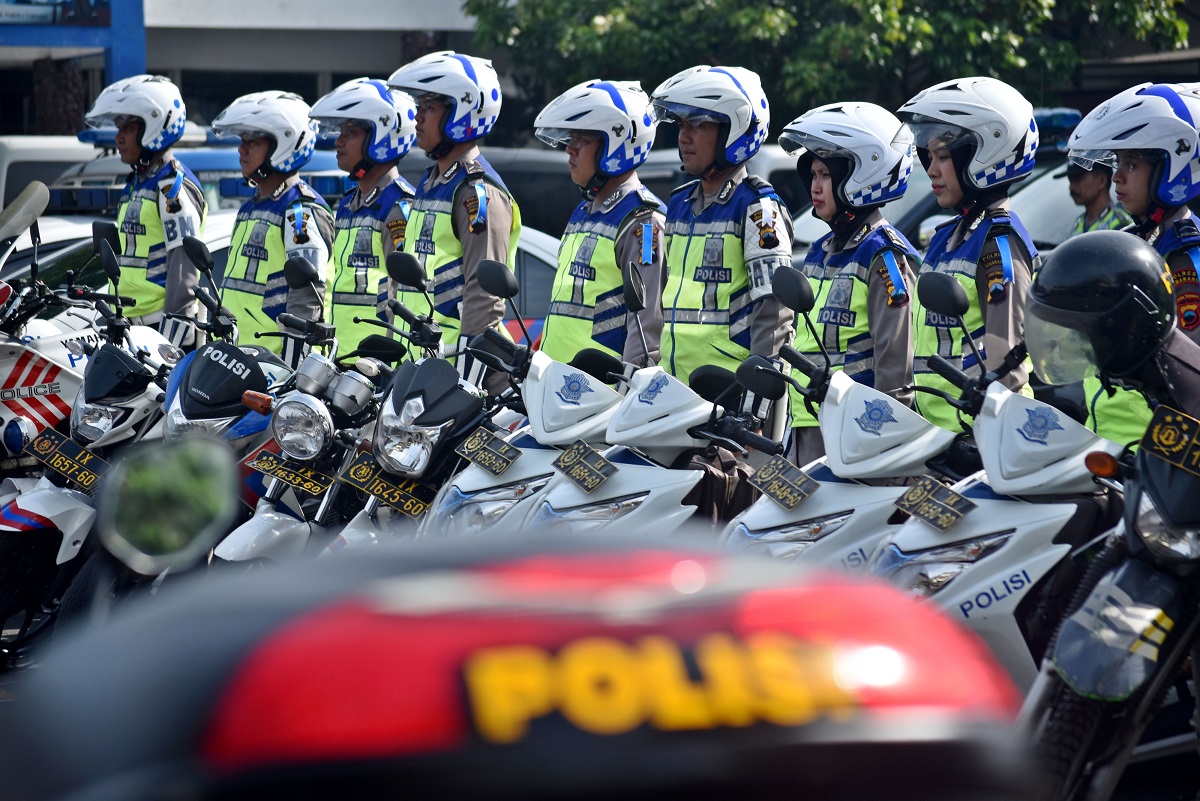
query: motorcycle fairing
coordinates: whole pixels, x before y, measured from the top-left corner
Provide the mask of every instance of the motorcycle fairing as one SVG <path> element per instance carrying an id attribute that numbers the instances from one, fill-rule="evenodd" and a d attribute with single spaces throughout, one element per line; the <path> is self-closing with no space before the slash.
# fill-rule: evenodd
<path id="1" fill-rule="evenodd" d="M 1180 580 L 1140 560 L 1130 559 L 1104 576 L 1081 607 L 1064 622 L 1054 647 L 1053 665 L 1062 678 L 1077 694 L 1106 701 L 1121 701 L 1127 699 L 1149 680 L 1157 670 L 1160 651 L 1185 611 L 1185 587 Z"/>
<path id="2" fill-rule="evenodd" d="M 150 383 L 153 377 L 136 357 L 127 351 L 112 344 L 107 343 L 94 353 L 90 360 L 84 376 L 84 397 L 90 404 L 107 400 L 132 398 L 142 393 Z"/>
<path id="3" fill-rule="evenodd" d="M 622 398 L 620 393 L 583 370 L 554 360 L 539 351 L 535 351 L 532 356 L 531 366 L 521 388 L 522 394 L 534 436 L 545 445 L 567 445 L 580 439 L 593 443 L 603 442 L 609 421 Z"/>
<path id="4" fill-rule="evenodd" d="M 61 532 L 62 539 L 55 563 L 61 565 L 78 555 L 92 527 L 96 514 L 93 499 L 84 493 L 55 486 L 51 481 L 42 477 L 31 491 L 23 493 L 0 507 L 0 531 L 28 533 L 44 536 L 46 531 Z"/>
<path id="5" fill-rule="evenodd" d="M 268 380 L 254 356 L 243 349 L 223 342 L 213 342 L 198 351 L 184 373 L 180 387 L 182 412 L 192 420 L 242 416 L 246 410 L 242 403 L 243 391 L 267 392 Z"/>

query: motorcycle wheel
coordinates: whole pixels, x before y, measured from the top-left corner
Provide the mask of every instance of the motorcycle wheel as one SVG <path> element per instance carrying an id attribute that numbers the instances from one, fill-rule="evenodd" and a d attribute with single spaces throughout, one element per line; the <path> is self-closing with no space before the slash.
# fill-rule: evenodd
<path id="1" fill-rule="evenodd" d="M 1107 703 L 1082 697 L 1064 685 L 1060 685 L 1050 706 L 1046 720 L 1036 735 L 1036 750 L 1041 756 L 1043 771 L 1040 781 L 1039 801 L 1065 801 L 1083 797 L 1079 793 L 1086 788 L 1080 785 L 1083 770 L 1093 755 L 1092 751 Z"/>

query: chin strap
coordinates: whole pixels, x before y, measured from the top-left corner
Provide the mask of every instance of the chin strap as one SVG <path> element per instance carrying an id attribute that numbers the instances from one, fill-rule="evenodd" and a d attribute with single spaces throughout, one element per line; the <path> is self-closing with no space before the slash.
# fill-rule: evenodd
<path id="1" fill-rule="evenodd" d="M 1135 225 L 1132 232 L 1144 239 L 1149 239 L 1151 234 L 1158 228 L 1166 217 L 1177 208 L 1173 209 L 1168 209 L 1155 203 L 1151 203 L 1150 212 L 1145 218 L 1135 218 Z"/>
<path id="2" fill-rule="evenodd" d="M 586 201 L 594 201 L 599 192 L 607 182 L 608 177 L 601 174 L 598 168 L 589 181 L 586 186 L 580 188 L 582 196 Z"/>
<path id="3" fill-rule="evenodd" d="M 432 160 L 437 161 L 449 154 L 454 147 L 455 143 L 444 138 L 434 148 L 425 152 L 427 157 Z"/>

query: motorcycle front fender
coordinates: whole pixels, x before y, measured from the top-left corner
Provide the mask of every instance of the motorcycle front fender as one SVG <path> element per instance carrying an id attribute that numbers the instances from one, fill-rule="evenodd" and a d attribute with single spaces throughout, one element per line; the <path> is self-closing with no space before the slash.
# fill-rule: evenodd
<path id="1" fill-rule="evenodd" d="M 44 531 L 57 530 L 62 537 L 55 564 L 64 564 L 77 556 L 92 527 L 96 514 L 92 498 L 84 493 L 56 486 L 43 478 L 30 490 L 20 494 L 7 501 L 0 510 L 0 531 L 15 532 L 28 532 L 32 535 L 45 536 Z"/>
<path id="2" fill-rule="evenodd" d="M 282 561 L 302 555 L 308 542 L 311 532 L 309 523 L 277 510 L 272 505 L 261 503 L 253 517 L 232 532 L 219 543 L 214 552 L 216 557 L 229 562 L 256 560 Z"/>
<path id="3" fill-rule="evenodd" d="M 1184 586 L 1179 579 L 1138 560 L 1128 560 L 1104 576 L 1081 607 L 1065 621 L 1054 646 L 1053 665 L 1064 681 L 1079 695 L 1106 701 L 1124 701 L 1150 680 L 1166 659 L 1167 649 L 1175 647 L 1172 631 L 1178 626 L 1185 628 Z"/>

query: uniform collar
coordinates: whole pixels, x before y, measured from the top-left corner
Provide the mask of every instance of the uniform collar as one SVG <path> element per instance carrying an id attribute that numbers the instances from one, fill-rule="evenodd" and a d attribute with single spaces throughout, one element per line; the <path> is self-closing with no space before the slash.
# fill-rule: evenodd
<path id="1" fill-rule="evenodd" d="M 1004 196 L 985 206 L 976 209 L 968 225 L 963 224 L 969 222 L 964 218 L 960 219 L 947 245 L 952 249 L 972 235 L 992 210 L 1008 210 L 1010 203 L 1009 196 Z"/>
<path id="2" fill-rule="evenodd" d="M 729 202 L 738 187 L 748 177 L 748 170 L 744 165 L 740 165 L 729 177 L 712 199 L 706 202 L 701 182 L 697 180 L 689 196 L 697 210 L 702 210 L 712 204 L 719 204 L 723 205 Z"/>
<path id="3" fill-rule="evenodd" d="M 615 190 L 602 201 L 598 199 L 591 202 L 588 208 L 589 214 L 602 213 L 606 214 L 616 207 L 624 197 L 637 191 L 642 184 L 632 173 L 627 179 L 617 186 Z"/>
<path id="4" fill-rule="evenodd" d="M 392 167 L 382 175 L 373 187 L 364 195 L 360 187 L 355 186 L 349 206 L 353 211 L 372 204 L 389 184 L 399 179 L 398 168 Z"/>
<path id="5" fill-rule="evenodd" d="M 478 147 L 473 146 L 462 153 L 456 161 L 452 163 L 446 170 L 439 172 L 436 162 L 426 180 L 426 189 L 430 189 L 449 182 L 457 178 L 461 171 L 465 169 L 466 165 L 470 162 L 478 159 L 480 155 Z"/>
<path id="6" fill-rule="evenodd" d="M 260 196 L 257 191 L 253 197 L 255 203 L 277 200 L 291 188 L 300 183 L 300 178 L 298 173 L 289 176 L 283 180 L 270 196 Z"/>

